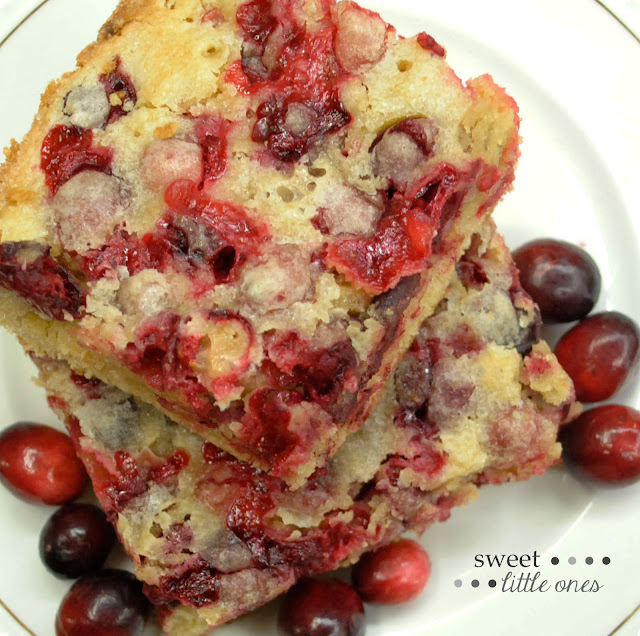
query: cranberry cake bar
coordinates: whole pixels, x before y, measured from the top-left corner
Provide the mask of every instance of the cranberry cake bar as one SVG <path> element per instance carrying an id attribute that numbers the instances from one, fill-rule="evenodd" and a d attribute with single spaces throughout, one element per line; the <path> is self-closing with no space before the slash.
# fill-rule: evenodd
<path id="1" fill-rule="evenodd" d="M 349 430 L 357 430 L 380 398 L 385 382 L 420 325 L 442 298 L 460 253 L 511 183 L 518 150 L 518 115 L 514 101 L 486 75 L 463 84 L 446 63 L 444 49 L 425 33 L 404 40 L 376 14 L 351 2 L 324 0 L 123 0 L 94 43 L 78 56 L 78 69 L 48 87 L 32 128 L 23 141 L 8 149 L 0 180 L 0 321 L 34 353 L 67 361 L 76 372 L 119 387 L 236 456 L 296 486 L 337 451 Z"/>
<path id="2" fill-rule="evenodd" d="M 448 519 L 452 507 L 473 498 L 479 485 L 522 479 L 542 473 L 561 456 L 556 438 L 559 424 L 576 414 L 573 385 L 545 343 L 538 341 L 539 316 L 536 307 L 519 285 L 515 269 L 501 237 L 495 235 L 488 245 L 477 235 L 456 269 L 458 274 L 435 314 L 423 323 L 418 334 L 387 384 L 382 400 L 358 432 L 351 434 L 338 452 L 297 490 L 289 489 L 284 481 L 236 458 L 171 421 L 164 414 L 99 381 L 85 379 L 57 360 L 35 358 L 52 407 L 65 421 L 102 504 L 115 527 L 168 634 L 198 634 L 269 601 L 292 585 L 298 577 L 330 570 L 357 560 L 362 553 L 388 542 L 410 528 L 421 532 L 432 522 Z"/>

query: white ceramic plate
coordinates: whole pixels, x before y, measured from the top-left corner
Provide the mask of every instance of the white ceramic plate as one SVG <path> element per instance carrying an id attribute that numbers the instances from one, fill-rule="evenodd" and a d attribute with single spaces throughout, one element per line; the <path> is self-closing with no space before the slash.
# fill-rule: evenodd
<path id="1" fill-rule="evenodd" d="M 585 245 L 600 265 L 605 286 L 597 308 L 618 309 L 640 321 L 638 277 L 640 270 L 640 186 L 638 156 L 640 129 L 638 124 L 640 45 L 596 0 L 449 0 L 441 2 L 362 0 L 408 35 L 425 29 L 447 48 L 449 61 L 463 78 L 489 71 L 516 98 L 522 113 L 522 155 L 514 191 L 500 204 L 496 218 L 511 247 L 537 236 L 554 236 Z M 421 540 L 432 556 L 433 570 L 429 587 L 419 599 L 401 608 L 368 608 L 368 636 L 482 634 L 609 634 L 640 604 L 640 484 L 622 489 L 599 490 L 576 481 L 559 468 L 527 483 L 484 489 L 478 501 L 454 513 L 451 520 L 429 530 Z M 37 8 L 0 46 L 0 144 L 26 133 L 46 82 L 73 67 L 75 54 L 90 41 L 116 4 L 115 0 L 47 0 L 1 2 L 0 38 L 6 36 L 24 17 Z M 37 548 L 39 531 L 52 509 L 27 505 L 0 488 L 0 599 L 35 635 L 51 636 L 56 608 L 68 584 L 51 577 L 40 563 Z M 46 406 L 43 393 L 28 380 L 34 370 L 11 337 L 3 333 L 0 338 L 0 429 L 20 419 L 59 425 Z M 475 554 L 529 553 L 538 552 L 541 580 L 598 580 L 599 592 L 502 592 L 500 580 L 511 568 L 474 568 Z M 217 631 L 222 636 L 275 633 L 272 607 Z M 636 380 L 617 396 L 617 401 L 640 407 L 640 393 Z M 0 609 L 0 634 L 24 634 L 22 627 Z M 637 633 L 635 617 L 619 633 Z M 489 579 L 499 580 L 495 590 L 488 586 Z M 561 564 L 550 564 L 555 555 Z"/>

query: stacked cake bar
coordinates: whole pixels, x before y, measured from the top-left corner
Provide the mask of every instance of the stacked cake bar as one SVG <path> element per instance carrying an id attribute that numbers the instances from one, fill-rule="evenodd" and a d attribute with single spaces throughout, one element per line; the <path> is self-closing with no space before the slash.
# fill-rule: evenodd
<path id="1" fill-rule="evenodd" d="M 486 75 L 463 84 L 446 62 L 444 49 L 426 32 L 405 40 L 376 14 L 346 0 L 123 0 L 92 45 L 79 54 L 78 68 L 48 87 L 30 133 L 9 148 L 0 178 L 0 322 L 15 333 L 39 365 L 53 407 L 67 423 L 95 487 L 169 633 L 199 633 L 271 599 L 303 575 L 333 569 L 410 528 L 422 529 L 474 494 L 476 485 L 540 473 L 557 458 L 556 427 L 572 413 L 572 385 L 538 335 L 538 311 L 519 285 L 515 268 L 488 215 L 511 185 L 518 153 L 518 116 L 515 102 Z"/>
<path id="2" fill-rule="evenodd" d="M 113 523 L 168 634 L 197 634 L 265 603 L 290 587 L 299 577 L 330 570 L 355 561 L 362 554 L 395 538 L 408 529 L 422 531 L 433 522 L 448 519 L 452 507 L 474 498 L 478 485 L 524 479 L 543 472 L 559 458 L 558 426 L 570 416 L 574 402 L 572 384 L 544 342 L 534 344 L 539 321 L 536 307 L 519 286 L 510 257 L 501 237 L 496 234 L 487 245 L 479 235 L 458 264 L 458 274 L 435 314 L 423 322 L 418 334 L 387 383 L 382 400 L 357 433 L 350 435 L 339 451 L 297 489 L 289 488 L 285 481 L 250 465 L 168 419 L 164 414 L 107 384 L 75 374 L 65 362 L 35 357 L 51 405 L 67 425 L 80 456 L 90 473 L 98 498 Z"/>
<path id="3" fill-rule="evenodd" d="M 460 254 L 512 180 L 518 145 L 518 118 L 514 102 L 486 75 L 463 85 L 444 60 L 442 49 L 425 35 L 403 40 L 378 16 L 351 3 L 254 1 L 246 3 L 147 0 L 121 3 L 96 42 L 79 56 L 79 68 L 48 88 L 33 127 L 22 143 L 11 148 L 2 172 L 0 242 L 1 321 L 34 353 L 67 360 L 76 372 L 100 378 L 146 402 L 233 455 L 298 486 L 339 449 L 349 431 L 357 430 L 380 399 L 384 383 L 421 324 L 442 298 Z"/>

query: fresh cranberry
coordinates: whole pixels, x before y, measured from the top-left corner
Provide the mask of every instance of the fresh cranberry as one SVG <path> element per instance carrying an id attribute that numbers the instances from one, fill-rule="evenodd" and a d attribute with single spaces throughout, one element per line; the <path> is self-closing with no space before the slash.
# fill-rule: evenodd
<path id="1" fill-rule="evenodd" d="M 365 632 L 364 615 L 364 607 L 360 598 L 352 587 L 340 581 L 304 579 L 298 583 L 287 593 L 280 610 L 278 618 L 278 632 L 284 636 L 362 636 Z"/>
<path id="2" fill-rule="evenodd" d="M 633 320 L 618 312 L 604 312 L 589 317 L 564 334 L 556 346 L 555 353 L 560 363 L 574 381 L 577 400 L 587 402 L 597 402 L 605 400 L 612 396 L 624 381 L 638 360 L 640 330 Z"/>
<path id="3" fill-rule="evenodd" d="M 368 602 L 391 604 L 406 602 L 415 598 L 422 592 L 429 578 L 431 566 L 428 554 L 417 542 L 407 539 L 402 539 L 385 546 L 374 552 L 365 554 L 354 568 L 353 575 L 354 585 L 363 599 Z"/>
<path id="4" fill-rule="evenodd" d="M 74 578 L 95 572 L 103 565 L 116 540 L 115 532 L 107 520 L 105 513 L 98 507 L 90 504 L 76 503 L 68 503 L 55 512 L 46 523 L 40 535 L 40 555 L 47 568 L 61 578 Z"/>
<path id="5" fill-rule="evenodd" d="M 63 599 L 56 618 L 56 636 L 132 636 L 142 634 L 149 610 L 149 603 L 142 591 L 142 585 L 130 573 L 119 570 L 102 570 L 92 575 L 82 578 L 75 582 Z"/>
<path id="6" fill-rule="evenodd" d="M 79 282 L 71 273 L 50 256 L 50 247 L 33 241 L 8 241 L 0 244 L 0 286 L 10 289 L 28 301 L 37 312 L 53 320 L 64 320 L 69 317 L 78 318 L 82 315 L 82 309 L 85 303 L 85 295 Z"/>
<path id="7" fill-rule="evenodd" d="M 0 475 L 4 483 L 17 495 L 27 500 L 37 501 L 52 505 L 59 505 L 74 499 L 81 495 L 89 479 L 83 465 L 77 457 L 71 439 L 65 434 L 47 426 L 29 423 L 17 423 L 5 430 L 0 436 Z"/>
<path id="8" fill-rule="evenodd" d="M 570 424 L 561 429 L 559 438 L 563 446 L 563 457 L 567 463 L 589 476 L 599 481 L 619 484 L 638 479 L 640 475 L 640 412 L 627 406 L 617 405 L 603 405 L 585 412 Z"/>
<path id="9" fill-rule="evenodd" d="M 525 244 L 513 252 L 513 258 L 520 272 L 520 277 L 523 288 L 529 293 L 540 308 L 543 320 L 550 323 L 563 323 L 581 319 L 588 315 L 597 301 L 600 292 L 601 278 L 597 265 L 589 254 L 577 246 L 567 242 L 551 239 L 540 239 Z"/>

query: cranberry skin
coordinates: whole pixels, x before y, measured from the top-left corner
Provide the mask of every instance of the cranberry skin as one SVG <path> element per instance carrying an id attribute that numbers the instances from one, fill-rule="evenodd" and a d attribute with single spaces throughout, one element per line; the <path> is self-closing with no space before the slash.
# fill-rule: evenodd
<path id="1" fill-rule="evenodd" d="M 564 334 L 556 346 L 555 353 L 560 363 L 574 381 L 577 399 L 584 402 L 597 402 L 605 400 L 612 396 L 625 380 L 638 360 L 640 339 L 638 327 L 631 319 L 618 312 L 604 312 L 589 317 Z"/>
<path id="2" fill-rule="evenodd" d="M 116 540 L 115 533 L 104 512 L 96 506 L 90 504 L 68 503 L 55 512 L 46 523 L 40 535 L 40 555 L 46 567 L 59 578 L 75 578 L 95 572 L 103 565 Z"/>
<path id="3" fill-rule="evenodd" d="M 77 457 L 70 436 L 48 426 L 29 423 L 16 423 L 0 434 L 0 478 L 16 494 L 25 500 L 39 502 L 51 505 L 59 505 L 75 499 L 81 495 L 88 481 L 88 476 L 82 463 Z"/>
<path id="4" fill-rule="evenodd" d="M 56 636 L 132 636 L 142 634 L 149 611 L 149 602 L 142 592 L 142 585 L 131 573 L 120 570 L 102 570 L 92 575 L 82 578 L 75 582 L 63 599 L 58 611 L 55 624 Z"/>
<path id="5" fill-rule="evenodd" d="M 599 296 L 601 285 L 601 278 L 599 270 L 593 258 L 586 252 L 577 246 L 567 242 L 550 239 L 540 239 L 525 244 L 513 252 L 513 257 L 520 274 L 520 280 L 523 287 L 540 307 L 543 321 L 550 323 L 564 323 L 582 319 L 592 310 Z"/>
<path id="6" fill-rule="evenodd" d="M 615 484 L 622 484 L 638 479 L 640 475 L 640 412 L 627 406 L 610 404 L 600 406 L 584 412 L 581 416 L 561 430 L 559 437 L 563 447 L 563 457 L 566 463 L 595 480 Z"/>
<path id="7" fill-rule="evenodd" d="M 416 598 L 423 590 L 430 576 L 431 564 L 427 553 L 417 542 L 407 539 L 402 539 L 385 546 L 374 552 L 365 554 L 353 569 L 353 579 L 354 585 L 363 599 L 368 602 L 387 604 L 403 603 Z"/>
<path id="8" fill-rule="evenodd" d="M 302 579 L 286 595 L 278 615 L 278 629 L 281 636 L 363 636 L 365 632 L 364 607 L 361 599 L 353 588 L 346 583 L 330 580 Z"/>

